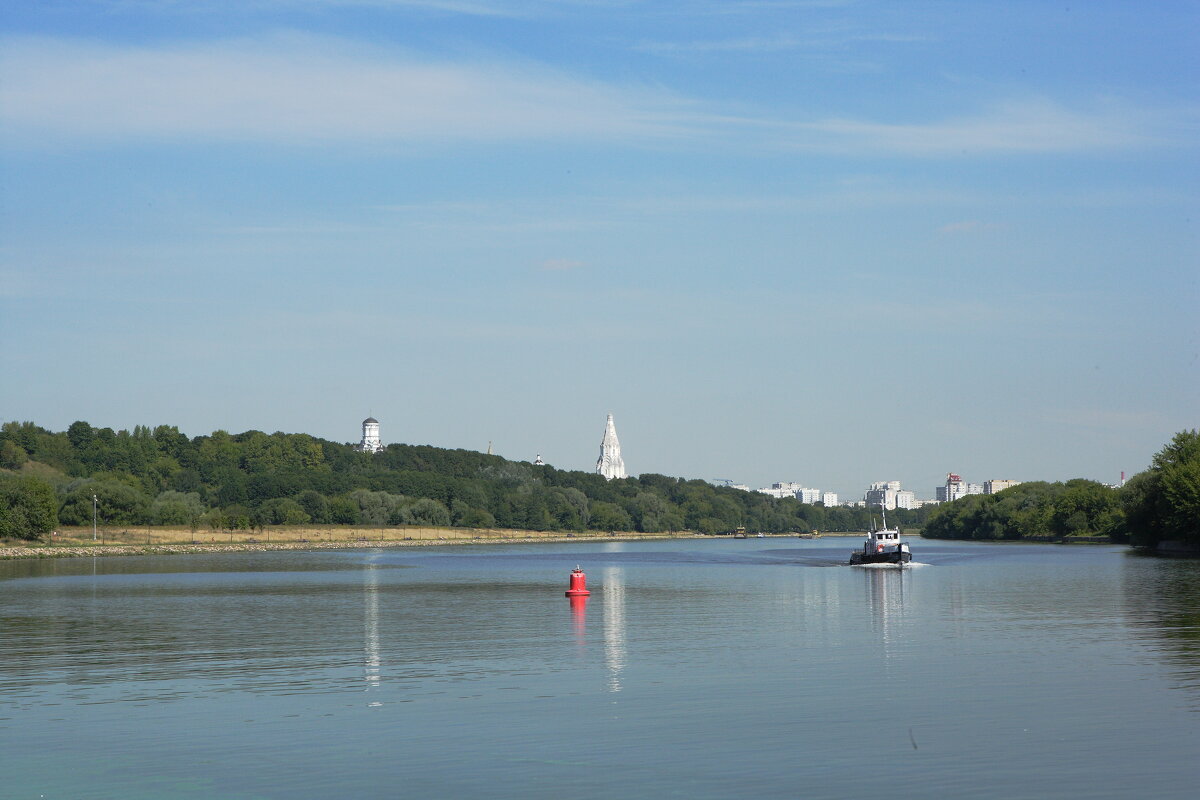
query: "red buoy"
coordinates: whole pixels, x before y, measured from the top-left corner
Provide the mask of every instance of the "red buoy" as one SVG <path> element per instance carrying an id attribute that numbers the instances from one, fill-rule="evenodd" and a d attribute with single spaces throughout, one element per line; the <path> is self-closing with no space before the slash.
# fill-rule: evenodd
<path id="1" fill-rule="evenodd" d="M 591 595 L 586 586 L 586 577 L 581 568 L 577 565 L 570 575 L 569 587 L 564 596 L 571 597 L 577 597 Z"/>

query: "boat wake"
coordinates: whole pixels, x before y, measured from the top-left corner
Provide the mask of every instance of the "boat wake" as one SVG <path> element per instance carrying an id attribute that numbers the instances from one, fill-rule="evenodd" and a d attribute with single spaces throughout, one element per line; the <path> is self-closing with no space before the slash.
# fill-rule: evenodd
<path id="1" fill-rule="evenodd" d="M 913 561 L 905 563 L 877 563 L 859 564 L 849 565 L 856 568 L 863 569 L 877 569 L 890 570 L 909 569 L 930 566 L 929 564 Z"/>

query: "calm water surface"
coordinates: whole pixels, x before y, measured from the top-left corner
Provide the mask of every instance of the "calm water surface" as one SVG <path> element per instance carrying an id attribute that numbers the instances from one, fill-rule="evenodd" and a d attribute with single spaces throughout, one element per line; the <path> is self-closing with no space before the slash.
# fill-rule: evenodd
<path id="1" fill-rule="evenodd" d="M 841 567 L 857 540 L 825 538 L 392 549 L 0 563 L 0 796 L 8 798 L 689 798 L 971 797 L 976 798 L 1193 798 L 1200 780 L 1200 563 L 1139 558 L 1119 548 L 916 542 L 917 567 L 903 571 Z M 576 562 L 587 570 L 592 596 L 575 608 L 562 594 Z"/>

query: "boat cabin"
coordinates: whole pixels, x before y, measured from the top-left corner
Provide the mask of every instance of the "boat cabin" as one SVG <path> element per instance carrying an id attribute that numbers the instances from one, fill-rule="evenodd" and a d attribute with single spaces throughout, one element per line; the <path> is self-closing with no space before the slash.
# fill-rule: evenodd
<path id="1" fill-rule="evenodd" d="M 896 547 L 901 543 L 899 530 L 893 529 L 883 529 L 870 531 L 864 544 L 864 552 L 879 552 Z"/>

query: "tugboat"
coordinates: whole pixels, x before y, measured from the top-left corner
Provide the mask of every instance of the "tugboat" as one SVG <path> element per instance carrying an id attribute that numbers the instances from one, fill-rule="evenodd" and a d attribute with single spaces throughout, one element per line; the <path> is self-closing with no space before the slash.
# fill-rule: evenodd
<path id="1" fill-rule="evenodd" d="M 849 565 L 894 564 L 901 567 L 912 560 L 912 555 L 908 544 L 900 539 L 899 529 L 888 529 L 886 522 L 886 509 L 881 502 L 881 509 L 883 516 L 883 529 L 874 529 L 874 522 L 861 551 L 855 551 L 851 553 Z"/>

